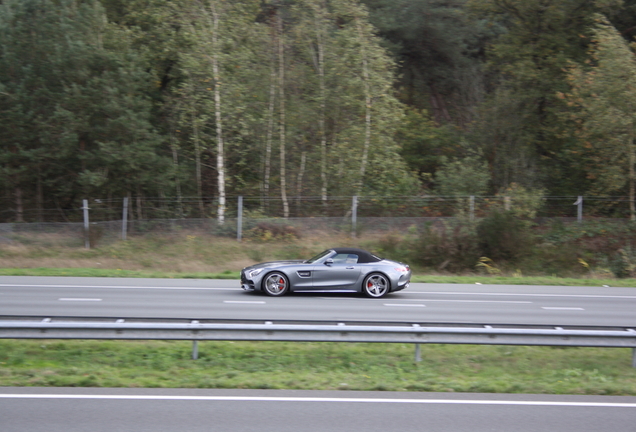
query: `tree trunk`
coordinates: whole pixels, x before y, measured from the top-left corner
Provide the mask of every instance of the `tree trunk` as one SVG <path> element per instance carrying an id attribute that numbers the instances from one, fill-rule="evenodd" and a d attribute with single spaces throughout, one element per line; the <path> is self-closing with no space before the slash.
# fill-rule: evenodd
<path id="1" fill-rule="evenodd" d="M 365 113 L 365 129 L 363 148 L 362 158 L 360 166 L 359 177 L 355 195 L 360 196 L 363 188 L 365 172 L 368 161 L 368 156 L 370 147 L 371 135 L 371 112 L 372 100 L 369 79 L 368 61 L 365 46 L 365 42 L 360 23 L 359 18 L 356 18 L 356 25 L 361 43 L 362 69 L 362 73 L 364 89 Z"/>
<path id="2" fill-rule="evenodd" d="M 321 163 L 320 168 L 321 184 L 321 197 L 324 211 L 327 207 L 327 190 L 328 186 L 327 173 L 327 143 L 325 123 L 326 99 L 325 71 L 324 68 L 324 48 L 321 25 L 316 16 L 315 23 L 315 27 L 317 47 L 318 57 L 318 71 L 320 91 L 319 128 L 320 145 Z"/>
<path id="3" fill-rule="evenodd" d="M 305 170 L 306 162 L 306 155 L 307 151 L 303 150 L 301 156 L 300 166 L 297 177 L 297 194 L 296 192 L 297 200 L 297 206 L 296 217 L 300 217 L 301 213 L 301 206 L 302 184 Z"/>
<path id="4" fill-rule="evenodd" d="M 174 175 L 176 192 L 177 196 L 178 216 L 179 218 L 183 218 L 182 193 L 180 183 L 180 172 L 178 156 L 178 148 L 174 141 L 174 137 L 172 133 L 170 135 L 171 147 L 173 159 Z"/>
<path id="5" fill-rule="evenodd" d="M 137 195 L 136 199 L 137 211 L 138 220 L 143 220 L 143 214 L 142 197 L 142 193 L 141 189 L 139 185 L 137 185 Z"/>
<path id="6" fill-rule="evenodd" d="M 204 206 L 202 196 L 202 178 L 201 155 L 201 148 L 198 131 L 198 127 L 196 119 L 193 112 L 192 117 L 193 135 L 195 151 L 195 167 L 196 177 L 197 195 L 200 214 L 200 217 L 204 217 Z"/>
<path id="7" fill-rule="evenodd" d="M 285 161 L 286 157 L 285 146 L 286 141 L 285 132 L 286 115 L 285 106 L 284 81 L 284 52 L 283 29 L 283 23 L 280 9 L 277 13 L 278 47 L 278 52 L 279 68 L 278 81 L 280 104 L 279 130 L 280 134 L 280 169 L 281 197 L 283 205 L 283 215 L 286 220 L 289 216 L 289 206 L 286 191 L 286 174 Z"/>
<path id="8" fill-rule="evenodd" d="M 43 222 L 43 202 L 42 183 L 40 166 L 38 164 L 38 173 L 36 189 L 36 196 L 37 218 L 37 222 Z"/>
<path id="9" fill-rule="evenodd" d="M 269 212 L 269 197 L 270 183 L 271 165 L 272 143 L 274 124 L 274 114 L 277 76 L 274 62 L 275 58 L 275 48 L 273 43 L 273 52 L 270 76 L 270 85 L 267 128 L 265 152 L 263 186 L 262 190 L 263 198 L 261 206 L 262 211 L 266 214 Z"/>
<path id="10" fill-rule="evenodd" d="M 217 143 L 217 161 L 218 189 L 219 199 L 217 213 L 218 224 L 223 226 L 226 203 L 225 185 L 224 143 L 223 140 L 221 111 L 221 100 L 220 87 L 221 83 L 218 64 L 218 35 L 219 17 L 213 2 L 210 6 L 212 12 L 213 20 L 213 25 L 212 42 L 213 46 L 212 61 L 213 74 L 215 83 L 214 87 L 215 115 Z"/>
<path id="11" fill-rule="evenodd" d="M 630 128 L 628 148 L 629 156 L 629 197 L 630 219 L 632 221 L 636 220 L 635 190 L 636 188 L 635 182 L 636 182 L 635 168 L 636 158 L 634 140 L 634 125 L 632 124 Z"/>
<path id="12" fill-rule="evenodd" d="M 14 190 L 15 201 L 16 209 L 16 216 L 15 221 L 20 223 L 25 221 L 24 220 L 23 200 L 22 197 L 22 190 L 18 185 Z"/>

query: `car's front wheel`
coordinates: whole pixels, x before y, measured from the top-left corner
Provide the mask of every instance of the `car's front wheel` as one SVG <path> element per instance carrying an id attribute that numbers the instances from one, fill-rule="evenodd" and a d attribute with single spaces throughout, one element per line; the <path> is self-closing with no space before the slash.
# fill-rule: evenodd
<path id="1" fill-rule="evenodd" d="M 274 296 L 281 296 L 289 291 L 289 281 L 287 277 L 281 273 L 275 272 L 267 275 L 263 281 L 263 290 L 267 295 Z"/>
<path id="2" fill-rule="evenodd" d="M 382 297 L 388 293 L 390 289 L 390 282 L 383 274 L 375 273 L 368 276 L 364 279 L 363 286 L 363 292 L 366 296 L 374 298 L 378 298 Z"/>

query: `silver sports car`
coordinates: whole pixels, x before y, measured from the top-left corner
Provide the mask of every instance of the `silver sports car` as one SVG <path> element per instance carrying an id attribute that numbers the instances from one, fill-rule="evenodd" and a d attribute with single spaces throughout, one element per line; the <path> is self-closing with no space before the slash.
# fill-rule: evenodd
<path id="1" fill-rule="evenodd" d="M 361 292 L 369 297 L 380 298 L 388 293 L 401 290 L 409 286 L 411 275 L 410 267 L 406 264 L 382 258 L 364 250 L 353 248 L 333 248 L 325 251 L 307 260 L 293 260 L 262 263 L 244 268 L 241 272 L 241 287 L 248 291 L 261 291 L 271 296 L 280 296 L 290 292 L 306 291 Z"/>

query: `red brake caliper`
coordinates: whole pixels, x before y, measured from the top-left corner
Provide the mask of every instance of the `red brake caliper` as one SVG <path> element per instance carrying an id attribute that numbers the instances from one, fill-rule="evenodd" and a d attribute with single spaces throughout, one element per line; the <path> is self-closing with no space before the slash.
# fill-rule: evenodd
<path id="1" fill-rule="evenodd" d="M 283 278 L 280 278 L 279 281 L 279 289 L 282 289 L 284 286 L 284 282 L 285 282 Z"/>

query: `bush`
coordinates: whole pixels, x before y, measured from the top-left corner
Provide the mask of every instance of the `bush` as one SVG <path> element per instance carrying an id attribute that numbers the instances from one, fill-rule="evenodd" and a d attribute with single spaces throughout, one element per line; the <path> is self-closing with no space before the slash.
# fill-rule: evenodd
<path id="1" fill-rule="evenodd" d="M 287 225 L 265 222 L 259 223 L 253 228 L 246 232 L 245 237 L 257 241 L 266 242 L 272 240 L 296 240 L 300 238 L 300 235 L 295 227 Z"/>
<path id="2" fill-rule="evenodd" d="M 478 248 L 476 234 L 471 224 L 463 222 L 451 223 L 442 222 L 435 225 L 429 223 L 424 228 L 413 247 L 413 262 L 426 267 L 452 272 L 459 272 L 474 268 L 480 256 L 480 252 Z"/>
<path id="3" fill-rule="evenodd" d="M 512 211 L 503 211 L 495 210 L 478 224 L 477 229 L 477 234 L 478 242 L 482 255 L 495 260 L 515 261 L 530 252 L 533 243 L 528 222 L 518 218 Z"/>

